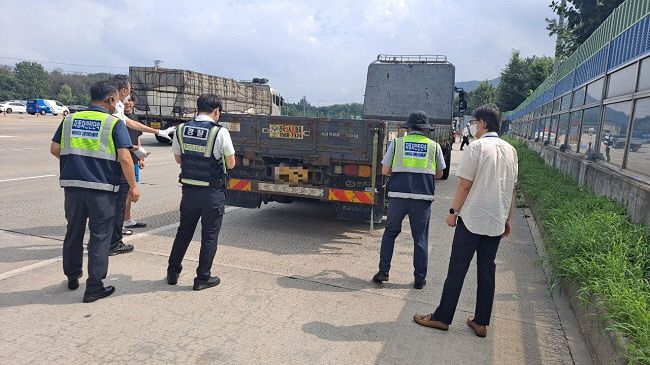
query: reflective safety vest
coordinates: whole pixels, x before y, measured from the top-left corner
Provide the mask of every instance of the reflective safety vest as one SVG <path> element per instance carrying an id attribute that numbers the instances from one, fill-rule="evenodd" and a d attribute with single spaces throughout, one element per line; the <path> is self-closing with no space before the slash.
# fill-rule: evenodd
<path id="1" fill-rule="evenodd" d="M 181 172 L 179 176 L 179 182 L 185 185 L 208 187 L 215 187 L 220 190 L 225 190 L 227 185 L 227 176 L 224 157 L 216 161 L 213 151 L 217 136 L 222 127 L 208 121 L 197 121 L 193 120 L 186 123 L 180 124 L 177 128 L 176 137 L 180 147 L 182 160 L 181 167 Z"/>
<path id="2" fill-rule="evenodd" d="M 418 133 L 411 133 L 404 137 L 397 138 L 395 141 L 395 148 L 392 165 L 388 196 L 398 198 L 403 198 L 434 201 L 437 144 L 422 134 Z"/>
<path id="3" fill-rule="evenodd" d="M 69 115 L 63 120 L 61 138 L 60 167 L 60 186 L 65 188 L 74 187 L 116 192 L 119 190 L 119 182 L 121 174 L 121 167 L 117 158 L 117 153 L 113 139 L 113 128 L 120 119 L 103 112 L 90 110 L 77 112 Z"/>

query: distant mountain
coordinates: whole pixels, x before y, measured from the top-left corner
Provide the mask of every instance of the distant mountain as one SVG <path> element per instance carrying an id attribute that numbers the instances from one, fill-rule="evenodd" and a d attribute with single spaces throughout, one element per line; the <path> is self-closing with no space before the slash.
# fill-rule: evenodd
<path id="1" fill-rule="evenodd" d="M 466 92 L 469 92 L 473 90 L 478 87 L 478 86 L 481 81 L 477 80 L 474 80 L 470 81 L 458 82 L 454 85 L 457 87 L 463 88 Z M 495 87 L 499 84 L 500 77 L 496 78 L 488 81 L 494 85 Z"/>

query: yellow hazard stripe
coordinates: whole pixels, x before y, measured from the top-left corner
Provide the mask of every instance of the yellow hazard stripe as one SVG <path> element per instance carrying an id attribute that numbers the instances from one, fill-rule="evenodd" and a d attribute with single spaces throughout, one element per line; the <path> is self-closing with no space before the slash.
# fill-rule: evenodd
<path id="1" fill-rule="evenodd" d="M 373 204 L 374 200 L 372 192 L 354 191 L 350 190 L 334 189 L 329 189 L 328 196 L 328 200 L 338 201 L 358 203 L 365 204 Z"/>
<path id="2" fill-rule="evenodd" d="M 252 189 L 252 181 L 248 180 L 232 179 L 230 179 L 228 189 L 232 190 L 245 191 L 251 191 Z"/>

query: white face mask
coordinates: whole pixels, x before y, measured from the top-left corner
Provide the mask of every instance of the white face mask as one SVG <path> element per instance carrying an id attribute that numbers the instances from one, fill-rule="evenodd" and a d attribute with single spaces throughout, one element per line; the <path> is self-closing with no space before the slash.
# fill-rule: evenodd
<path id="1" fill-rule="evenodd" d="M 130 95 L 127 95 L 123 100 L 123 102 L 125 105 L 130 98 Z"/>
<path id="2" fill-rule="evenodd" d="M 476 134 L 478 130 L 478 128 L 476 124 L 471 124 L 469 130 L 470 128 L 470 133 L 472 136 L 476 136 Z"/>

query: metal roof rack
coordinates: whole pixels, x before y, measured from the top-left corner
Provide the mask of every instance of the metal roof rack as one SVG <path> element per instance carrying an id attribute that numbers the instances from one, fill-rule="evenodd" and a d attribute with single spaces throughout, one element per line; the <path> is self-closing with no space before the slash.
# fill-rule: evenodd
<path id="1" fill-rule="evenodd" d="M 393 55 L 381 54 L 377 56 L 377 62 L 388 63 L 442 63 L 447 62 L 447 57 L 444 55 Z"/>

